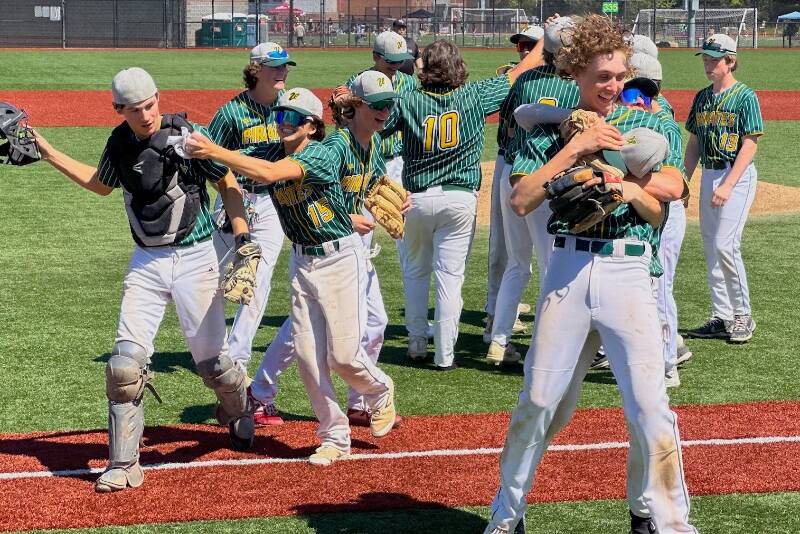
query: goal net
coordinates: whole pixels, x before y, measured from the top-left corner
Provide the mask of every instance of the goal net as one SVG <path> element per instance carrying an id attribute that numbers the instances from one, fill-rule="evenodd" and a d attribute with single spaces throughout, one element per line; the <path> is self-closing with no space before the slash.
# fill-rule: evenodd
<path id="1" fill-rule="evenodd" d="M 527 16 L 524 9 L 500 8 L 491 9 L 471 8 L 450 8 L 449 20 L 452 31 L 456 33 L 469 33 L 477 35 L 498 34 L 507 34 L 512 35 L 521 31 L 533 22 Z"/>
<path id="2" fill-rule="evenodd" d="M 655 36 L 654 42 L 669 42 L 679 46 L 696 47 L 701 46 L 704 39 L 712 34 L 724 33 L 737 40 L 739 46 L 757 46 L 757 33 L 754 41 L 753 35 L 757 21 L 757 8 L 740 8 L 738 9 L 699 9 L 694 11 L 694 20 L 690 19 L 688 10 L 682 9 L 659 9 L 655 10 L 649 9 L 642 9 L 638 13 L 632 30 L 634 34 L 643 34 L 651 37 Z"/>

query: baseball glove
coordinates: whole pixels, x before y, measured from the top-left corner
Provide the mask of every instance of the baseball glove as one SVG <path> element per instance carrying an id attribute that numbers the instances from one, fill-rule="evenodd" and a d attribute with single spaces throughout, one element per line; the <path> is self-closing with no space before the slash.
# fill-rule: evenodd
<path id="1" fill-rule="evenodd" d="M 350 104 L 352 98 L 352 94 L 349 88 L 345 85 L 340 85 L 334 89 L 328 101 L 328 107 L 331 109 L 333 118 L 337 125 L 341 128 L 346 126 L 352 116 L 352 108 Z"/>
<path id="2" fill-rule="evenodd" d="M 383 176 L 373 186 L 365 198 L 365 206 L 375 219 L 389 234 L 393 239 L 402 239 L 404 231 L 404 218 L 401 211 L 407 195 L 406 190 L 387 176 Z"/>
<path id="3" fill-rule="evenodd" d="M 573 111 L 568 118 L 561 122 L 560 127 L 560 133 L 562 138 L 568 143 L 575 135 L 591 128 L 603 120 L 595 112 L 578 109 Z M 585 165 L 602 172 L 612 174 L 622 179 L 626 175 L 623 171 L 609 164 L 599 154 L 590 154 L 581 158 L 576 162 L 576 166 Z"/>
<path id="4" fill-rule="evenodd" d="M 623 202 L 622 185 L 622 179 L 616 175 L 598 170 L 586 165 L 582 165 L 567 170 L 557 175 L 544 185 L 552 214 L 551 220 L 555 219 L 568 223 L 570 233 L 580 233 L 590 228 L 603 220 L 609 215 Z M 596 177 L 601 178 L 601 183 L 585 187 L 586 182 Z"/>
<path id="5" fill-rule="evenodd" d="M 0 163 L 19 166 L 29 164 L 40 160 L 41 156 L 30 128 L 27 124 L 27 114 L 23 111 L 8 103 L 0 102 Z"/>
<path id="6" fill-rule="evenodd" d="M 220 288 L 226 299 L 234 303 L 248 305 L 253 296 L 256 280 L 256 273 L 262 254 L 260 246 L 246 239 L 237 249 L 233 260 L 227 269 L 220 283 Z"/>

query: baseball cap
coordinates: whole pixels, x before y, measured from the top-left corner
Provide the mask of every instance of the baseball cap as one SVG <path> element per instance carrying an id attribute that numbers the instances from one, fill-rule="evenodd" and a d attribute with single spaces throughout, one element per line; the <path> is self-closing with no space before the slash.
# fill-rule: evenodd
<path id="1" fill-rule="evenodd" d="M 312 116 L 318 119 L 322 120 L 323 116 L 323 107 L 322 103 L 310 90 L 303 88 L 293 88 L 283 93 L 279 98 L 277 104 L 273 109 L 277 111 L 282 110 L 290 110 L 295 111 L 305 116 Z"/>
<path id="2" fill-rule="evenodd" d="M 657 82 L 662 81 L 662 68 L 660 62 L 648 54 L 637 52 L 632 55 L 629 61 L 629 65 L 634 71 L 633 78 L 627 81 L 624 86 L 626 88 L 638 88 L 648 97 L 653 98 L 659 94 L 659 86 Z"/>
<path id="3" fill-rule="evenodd" d="M 659 53 L 658 48 L 651 38 L 645 35 L 639 34 L 632 36 L 630 44 L 632 48 L 633 53 L 642 53 L 657 59 Z"/>
<path id="4" fill-rule="evenodd" d="M 388 61 L 393 62 L 398 62 L 410 59 L 415 59 L 408 52 L 407 44 L 405 38 L 392 31 L 386 31 L 381 33 L 377 36 L 373 47 L 373 51 L 381 56 Z"/>
<path id="5" fill-rule="evenodd" d="M 517 44 L 522 37 L 526 37 L 534 41 L 539 41 L 544 35 L 544 30 L 541 26 L 530 25 L 523 31 L 519 33 L 515 34 L 510 37 L 510 42 L 513 44 Z"/>
<path id="6" fill-rule="evenodd" d="M 351 86 L 351 93 L 355 96 L 369 103 L 374 103 L 383 100 L 400 98 L 398 94 L 394 92 L 391 80 L 384 74 L 378 71 L 372 70 L 368 70 L 358 75 L 354 80 Z"/>
<path id="7" fill-rule="evenodd" d="M 736 55 L 737 51 L 737 44 L 735 40 L 726 34 L 714 34 L 704 41 L 700 52 L 696 53 L 695 55 L 705 54 L 717 58 L 721 58 L 727 55 Z"/>
<path id="8" fill-rule="evenodd" d="M 623 135 L 624 145 L 620 151 L 604 150 L 603 157 L 609 164 L 625 172 L 640 178 L 644 176 L 662 163 L 669 154 L 669 145 L 667 139 L 661 134 L 647 128 L 639 127 L 631 130 Z"/>
<path id="9" fill-rule="evenodd" d="M 296 63 L 290 59 L 287 51 L 282 48 L 279 44 L 272 42 L 266 42 L 258 45 L 253 48 L 250 53 L 250 60 L 269 67 L 277 67 L 285 64 L 293 66 L 296 66 Z"/>
<path id="10" fill-rule="evenodd" d="M 403 28 L 407 27 L 407 25 L 404 19 L 396 19 L 392 24 L 393 29 L 394 28 Z"/>
<path id="11" fill-rule="evenodd" d="M 111 89 L 114 103 L 120 105 L 134 104 L 148 99 L 155 95 L 158 91 L 154 81 L 148 72 L 138 67 L 132 67 L 123 70 L 116 74 L 112 80 Z"/>
<path id="12" fill-rule="evenodd" d="M 564 46 L 569 46 L 571 43 L 571 32 L 576 23 L 569 17 L 558 17 L 545 27 L 544 32 L 544 49 L 550 53 L 555 54 Z"/>

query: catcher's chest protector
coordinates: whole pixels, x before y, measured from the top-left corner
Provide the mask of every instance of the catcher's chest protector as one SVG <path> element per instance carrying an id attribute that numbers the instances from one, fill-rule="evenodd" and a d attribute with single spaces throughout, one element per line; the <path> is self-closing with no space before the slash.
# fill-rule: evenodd
<path id="1" fill-rule="evenodd" d="M 109 148 L 109 156 L 117 171 L 123 190 L 126 209 L 134 240 L 141 246 L 160 246 L 178 243 L 191 233 L 201 206 L 200 188 L 204 186 L 202 179 L 190 177 L 190 163 L 176 154 L 173 147 L 167 145 L 167 137 L 181 135 L 181 126 L 193 131 L 192 126 L 186 121 L 184 116 L 164 114 L 162 118 L 161 129 L 147 140 L 137 140 L 127 123 L 118 126 L 112 133 Z"/>

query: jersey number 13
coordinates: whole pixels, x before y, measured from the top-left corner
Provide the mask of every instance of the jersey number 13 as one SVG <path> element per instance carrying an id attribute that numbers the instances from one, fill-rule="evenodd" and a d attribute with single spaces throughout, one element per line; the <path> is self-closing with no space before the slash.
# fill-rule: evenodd
<path id="1" fill-rule="evenodd" d="M 450 111 L 437 115 L 428 115 L 423 122 L 424 132 L 423 148 L 424 152 L 433 152 L 435 143 L 440 150 L 448 150 L 457 147 L 459 143 L 459 116 L 457 111 Z"/>

